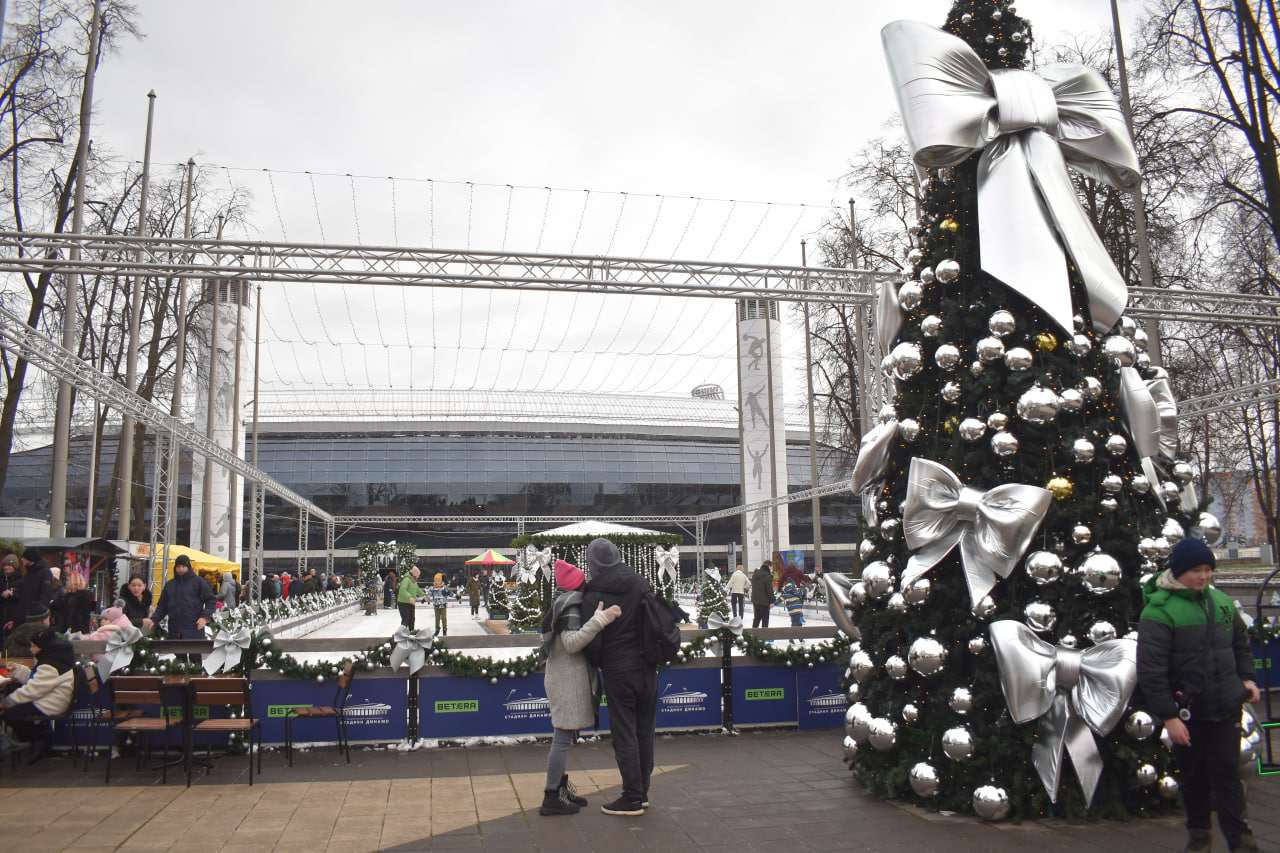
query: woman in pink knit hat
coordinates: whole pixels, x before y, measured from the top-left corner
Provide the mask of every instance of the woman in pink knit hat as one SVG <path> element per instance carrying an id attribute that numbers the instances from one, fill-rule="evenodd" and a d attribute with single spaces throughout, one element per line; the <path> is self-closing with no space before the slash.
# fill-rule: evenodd
<path id="1" fill-rule="evenodd" d="M 589 620 L 584 623 L 580 612 L 586 578 L 580 569 L 562 560 L 556 560 L 554 570 L 558 593 L 541 624 L 541 655 L 546 661 L 544 682 L 554 730 L 540 815 L 575 814 L 587 801 L 578 796 L 569 782 L 566 770 L 567 753 L 579 730 L 596 723 L 596 670 L 588 664 L 581 652 L 600 631 L 622 614 L 617 604 L 606 608 L 601 603 Z"/>

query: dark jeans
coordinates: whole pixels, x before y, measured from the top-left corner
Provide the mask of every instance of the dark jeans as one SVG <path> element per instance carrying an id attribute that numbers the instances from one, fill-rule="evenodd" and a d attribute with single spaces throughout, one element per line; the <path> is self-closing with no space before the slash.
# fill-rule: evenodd
<path id="1" fill-rule="evenodd" d="M 745 594 L 741 593 L 732 593 L 731 598 L 732 616 L 740 618 L 744 618 L 745 604 Z"/>
<path id="2" fill-rule="evenodd" d="M 48 739 L 50 735 L 49 729 L 43 723 L 47 718 L 33 703 L 23 702 L 12 706 L 4 710 L 2 716 L 3 722 L 9 726 L 20 740 L 30 743 L 35 741 Z"/>
<path id="3" fill-rule="evenodd" d="M 761 627 L 768 628 L 769 624 L 771 605 L 753 604 L 753 628 L 757 628 Z"/>
<path id="4" fill-rule="evenodd" d="M 1191 739 L 1191 747 L 1174 746 L 1174 751 L 1179 789 L 1183 796 L 1187 814 L 1186 828 L 1208 830 L 1211 826 L 1211 805 L 1216 805 L 1219 825 L 1230 846 L 1234 848 L 1241 836 L 1251 831 L 1245 819 L 1246 811 L 1245 792 L 1238 768 L 1241 733 L 1237 719 L 1232 722 L 1207 721 L 1192 719 L 1186 723 Z"/>
<path id="5" fill-rule="evenodd" d="M 650 670 L 632 671 L 612 674 L 605 670 L 604 680 L 611 737 L 617 765 L 623 781 L 623 797 L 631 802 L 638 803 L 646 800 L 654 764 L 654 749 L 657 702 L 657 672 Z"/>
<path id="6" fill-rule="evenodd" d="M 401 617 L 402 624 L 411 630 L 415 630 L 415 620 L 416 612 L 415 603 L 411 602 L 407 603 L 398 603 L 398 607 Z"/>

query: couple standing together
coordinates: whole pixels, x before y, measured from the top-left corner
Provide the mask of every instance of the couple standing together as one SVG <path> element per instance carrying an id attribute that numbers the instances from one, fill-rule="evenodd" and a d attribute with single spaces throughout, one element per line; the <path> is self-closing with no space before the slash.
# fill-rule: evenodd
<path id="1" fill-rule="evenodd" d="M 546 688 L 554 730 L 540 815 L 574 814 L 587 802 L 576 795 L 566 773 L 567 753 L 579 730 L 597 724 L 599 701 L 598 667 L 603 673 L 603 685 L 608 703 L 611 738 L 623 784 L 621 797 L 601 807 L 605 815 L 643 815 L 653 769 L 657 700 L 657 671 L 643 660 L 641 637 L 643 615 L 642 596 L 650 585 L 622 561 L 618 547 L 602 537 L 590 542 L 585 552 L 590 584 L 580 569 L 559 559 L 554 565 L 558 593 L 541 626 Z"/>

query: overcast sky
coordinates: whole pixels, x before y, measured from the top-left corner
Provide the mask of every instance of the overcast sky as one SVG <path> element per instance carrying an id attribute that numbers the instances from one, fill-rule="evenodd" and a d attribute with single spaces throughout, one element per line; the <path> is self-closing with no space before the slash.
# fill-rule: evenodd
<path id="1" fill-rule="evenodd" d="M 95 147 L 140 161 L 149 89 L 158 93 L 152 157 L 157 170 L 196 157 L 254 192 L 254 234 L 261 239 L 598 254 L 799 264 L 798 242 L 850 194 L 838 183 L 856 152 L 895 110 L 878 36 L 882 25 L 901 16 L 941 24 L 950 2 L 694 0 L 560 0 L 556 2 L 331 2 L 327 0 L 137 0 L 145 39 L 104 60 L 96 82 Z M 512 364 L 544 354 L 541 373 L 553 379 L 590 370 L 553 365 L 550 350 L 570 348 L 586 358 L 614 355 L 613 375 L 553 386 L 579 390 L 628 390 L 614 383 L 643 373 L 643 365 L 615 363 L 638 344 L 619 340 L 645 310 L 619 325 L 580 305 L 576 326 L 605 325 L 596 339 L 563 341 L 540 330 L 567 321 L 567 305 L 528 296 L 518 305 L 503 294 L 482 304 L 445 293 L 423 308 L 380 292 L 373 310 L 394 317 L 394 329 L 342 331 L 334 320 L 333 295 L 289 295 L 286 307 L 276 306 L 273 334 L 296 351 L 274 358 L 279 381 L 323 354 L 301 340 L 327 337 L 340 349 L 375 339 L 383 351 L 349 383 L 500 388 L 513 382 Z M 1031 21 L 1041 43 L 1110 37 L 1108 0 L 1020 0 L 1017 11 Z M 660 366 L 631 390 L 682 394 L 702 380 L 732 385 L 732 335 L 718 334 L 678 371 Z M 692 324 L 678 339 L 727 324 L 728 306 L 669 309 L 665 329 L 685 316 Z M 426 339 L 428 321 L 435 359 L 405 380 L 400 342 Z M 504 351 L 469 378 L 463 368 L 478 351 Z M 323 332 L 307 316 L 309 307 L 330 319 Z M 1135 0 L 1120 4 L 1127 21 L 1139 12 Z"/>

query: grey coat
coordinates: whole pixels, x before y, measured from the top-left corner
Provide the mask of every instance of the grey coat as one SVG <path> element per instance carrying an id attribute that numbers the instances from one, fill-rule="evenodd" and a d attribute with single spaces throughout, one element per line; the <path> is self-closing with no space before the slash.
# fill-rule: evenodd
<path id="1" fill-rule="evenodd" d="M 581 652 L 606 624 L 602 616 L 596 615 L 582 625 L 580 616 L 581 592 L 562 592 L 550 611 L 560 617 L 554 620 L 557 630 L 550 644 L 544 680 L 553 726 L 558 729 L 577 730 L 592 726 L 595 722 L 594 696 L 597 671 L 590 666 Z"/>

